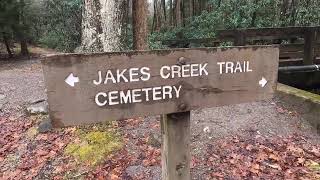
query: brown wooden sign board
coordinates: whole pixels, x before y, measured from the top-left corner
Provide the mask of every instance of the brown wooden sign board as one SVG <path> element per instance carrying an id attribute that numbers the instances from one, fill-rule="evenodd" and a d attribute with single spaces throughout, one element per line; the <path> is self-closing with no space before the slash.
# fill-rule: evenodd
<path id="1" fill-rule="evenodd" d="M 49 107 L 49 114 L 55 127 L 60 127 L 95 123 L 147 115 L 166 114 L 176 112 L 182 112 L 200 108 L 241 103 L 266 99 L 272 97 L 276 87 L 279 52 L 278 47 L 266 46 L 254 46 L 250 47 L 216 48 L 181 49 L 149 51 L 138 51 L 118 53 L 84 54 L 66 54 L 49 56 L 42 60 L 47 90 Z"/>

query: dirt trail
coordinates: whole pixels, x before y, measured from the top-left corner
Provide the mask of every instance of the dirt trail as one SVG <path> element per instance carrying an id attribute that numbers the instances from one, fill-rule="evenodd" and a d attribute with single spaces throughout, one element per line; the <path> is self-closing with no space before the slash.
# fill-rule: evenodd
<path id="1" fill-rule="evenodd" d="M 20 111 L 24 109 L 26 105 L 42 99 L 46 99 L 44 81 L 40 61 L 38 60 L 22 60 L 24 61 L 12 62 L 0 62 L 0 92 L 4 97 L 4 98 L 0 107 L 2 106 L 2 112 L 7 112 L 15 110 L 19 110 Z"/>

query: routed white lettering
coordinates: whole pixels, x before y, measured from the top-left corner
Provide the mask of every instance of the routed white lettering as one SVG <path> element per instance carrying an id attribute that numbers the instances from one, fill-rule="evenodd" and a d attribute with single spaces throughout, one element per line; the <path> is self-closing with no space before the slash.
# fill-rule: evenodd
<path id="1" fill-rule="evenodd" d="M 120 103 L 123 104 L 132 103 L 131 98 L 131 91 L 127 91 L 126 94 L 122 91 L 120 91 L 119 95 L 120 93 Z"/>
<path id="2" fill-rule="evenodd" d="M 108 103 L 107 102 L 105 99 L 102 103 L 99 99 L 99 96 L 103 96 L 104 98 L 107 97 L 107 94 L 103 92 L 98 92 L 100 93 L 97 93 L 95 97 L 95 101 L 98 106 L 104 106 Z"/>
<path id="3" fill-rule="evenodd" d="M 130 82 L 135 82 L 139 81 L 138 74 L 139 76 L 138 70 L 139 72 L 139 68 L 131 68 L 129 69 L 130 77 Z"/>
<path id="4" fill-rule="evenodd" d="M 166 98 L 167 95 L 170 100 L 172 97 L 172 86 L 165 86 L 161 89 L 163 89 L 163 99 L 167 99 Z"/>
<path id="5" fill-rule="evenodd" d="M 162 99 L 160 95 L 161 95 L 161 87 L 154 87 L 153 90 L 153 100 L 157 101 L 155 100 L 161 100 Z"/>
<path id="6" fill-rule="evenodd" d="M 166 74 L 164 74 L 164 70 L 167 69 L 165 70 L 170 71 L 170 67 L 168 66 L 162 66 L 160 70 L 160 74 L 163 79 L 168 79 L 170 76 L 170 72 L 169 72 Z"/>
<path id="7" fill-rule="evenodd" d="M 234 70 L 234 73 L 237 73 L 237 71 L 242 72 L 242 70 L 240 62 L 238 62 L 237 61 L 236 66 Z"/>
<path id="8" fill-rule="evenodd" d="M 181 77 L 181 67 L 176 65 L 175 65 L 171 67 L 171 77 L 173 78 L 177 77 Z"/>
<path id="9" fill-rule="evenodd" d="M 108 70 L 105 78 L 104 84 L 107 84 L 109 79 L 110 80 L 112 81 L 112 83 L 116 83 L 116 79 L 115 79 L 113 74 L 111 70 Z"/>
<path id="10" fill-rule="evenodd" d="M 150 79 L 150 75 L 151 77 L 149 70 L 150 72 L 150 68 L 146 67 L 142 67 L 140 70 L 140 71 L 142 75 L 141 80 L 143 81 L 147 81 Z"/>
<path id="11" fill-rule="evenodd" d="M 117 68 L 117 81 L 118 83 L 121 82 L 121 78 L 124 82 L 128 82 L 128 80 L 124 75 L 124 74 L 127 70 L 128 69 L 124 69 L 120 72 L 119 68 L 118 70 Z"/>
<path id="12" fill-rule="evenodd" d="M 174 86 L 161 86 L 148 88 L 136 89 L 116 91 L 102 92 L 97 93 L 95 97 L 95 101 L 98 106 L 105 106 L 109 105 L 110 106 L 122 104 L 141 103 L 141 102 L 156 101 L 170 99 L 175 98 L 179 98 L 181 93 L 182 85 L 178 86 L 180 87 Z"/>
<path id="13" fill-rule="evenodd" d="M 102 75 L 101 71 L 98 71 L 98 81 L 94 80 L 93 81 L 94 84 L 96 85 L 100 85 L 102 82 Z"/>
<path id="14" fill-rule="evenodd" d="M 116 105 L 120 103 L 117 101 L 113 101 L 117 99 L 118 99 L 118 91 L 110 91 L 108 94 L 109 105 Z"/>
<path id="15" fill-rule="evenodd" d="M 191 71 L 190 69 L 191 73 L 191 77 L 194 77 L 199 76 L 199 70 L 198 66 L 199 68 L 198 64 L 191 64 Z"/>
<path id="16" fill-rule="evenodd" d="M 224 62 L 220 62 L 216 63 L 218 64 L 220 68 L 219 69 L 220 74 L 224 73 L 223 72 L 223 65 L 226 63 Z"/>
<path id="17" fill-rule="evenodd" d="M 149 91 L 153 90 L 151 89 L 153 88 L 143 88 L 141 89 L 145 94 L 146 101 L 149 101 Z"/>
<path id="18" fill-rule="evenodd" d="M 226 73 L 228 73 L 230 69 L 230 73 L 234 73 L 233 72 L 234 63 L 232 62 L 226 62 Z"/>
<path id="19" fill-rule="evenodd" d="M 188 65 L 183 65 L 182 68 L 182 77 L 190 77 L 190 64 L 186 64 Z"/>
<path id="20" fill-rule="evenodd" d="M 208 64 L 208 63 L 203 64 L 205 65 L 201 64 L 200 64 L 199 68 L 200 76 L 204 75 L 202 74 L 208 75 L 208 70 L 207 72 L 206 68 Z"/>
<path id="21" fill-rule="evenodd" d="M 233 62 L 229 61 L 227 62 L 220 62 L 216 63 L 219 65 L 219 70 L 220 74 L 227 73 L 239 73 L 252 72 L 252 69 L 250 69 L 250 62 L 248 61 L 239 61 Z"/>
<path id="22" fill-rule="evenodd" d="M 251 62 L 247 61 L 247 70 L 245 71 L 250 72 L 252 72 L 252 69 L 250 69 L 250 63 Z"/>
<path id="23" fill-rule="evenodd" d="M 133 89 L 132 92 L 132 102 L 135 103 L 142 102 L 142 100 L 137 98 L 141 97 L 141 92 L 140 94 L 141 90 L 142 89 Z"/>
<path id="24" fill-rule="evenodd" d="M 180 85 L 178 89 L 176 88 L 178 87 L 174 86 L 173 87 L 176 93 L 176 98 L 179 98 L 180 96 L 180 91 L 182 87 L 182 85 Z"/>

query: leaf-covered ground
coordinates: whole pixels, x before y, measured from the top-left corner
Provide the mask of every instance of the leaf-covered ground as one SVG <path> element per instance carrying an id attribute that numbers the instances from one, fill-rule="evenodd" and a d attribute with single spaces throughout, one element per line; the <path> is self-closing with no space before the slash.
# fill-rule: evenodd
<path id="1" fill-rule="evenodd" d="M 109 179 L 113 180 L 124 179 L 161 179 L 161 142 L 159 117 L 147 117 L 117 121 L 102 125 L 87 127 L 75 127 L 57 130 L 45 133 L 39 133 L 37 129 L 38 125 L 46 116 L 41 115 L 31 116 L 24 113 L 25 105 L 34 99 L 43 98 L 44 94 L 43 79 L 38 61 L 34 61 L 29 65 L 25 62 L 21 65 L 7 64 L 0 69 L 0 92 L 6 100 L 0 111 L 0 179 Z M 191 150 L 192 154 L 191 171 L 193 179 L 320 179 L 320 137 L 314 128 L 306 121 L 301 113 L 283 103 L 280 99 L 275 98 L 274 100 L 193 111 L 191 123 Z"/>
<path id="2" fill-rule="evenodd" d="M 79 143 L 78 128 L 69 128 L 41 134 L 36 131 L 35 126 L 42 117 L 38 116 L 30 116 L 15 117 L 10 115 L 0 117 L 0 134 L 2 138 L 0 144 L 0 173 L 1 179 L 114 179 L 159 179 L 161 172 L 160 164 L 161 158 L 160 145 L 153 132 L 159 133 L 159 122 L 142 119 L 130 119 L 116 122 L 104 129 L 116 129 L 120 132 L 123 146 L 105 157 L 99 164 L 95 165 L 85 161 L 78 161 L 76 157 L 66 153 L 66 147 L 71 143 Z M 308 142 L 307 138 L 297 134 L 285 137 L 266 137 L 257 132 L 253 131 L 244 136 L 236 135 L 217 140 L 208 140 L 202 154 L 194 154 L 191 163 L 193 179 L 237 179 L 252 178 L 275 179 L 320 179 L 320 145 Z M 93 159 L 96 153 L 91 153 Z"/>

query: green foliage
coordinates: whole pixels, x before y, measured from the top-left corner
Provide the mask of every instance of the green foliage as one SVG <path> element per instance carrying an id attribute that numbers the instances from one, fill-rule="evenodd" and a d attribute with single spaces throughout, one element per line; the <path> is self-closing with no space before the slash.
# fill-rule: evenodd
<path id="1" fill-rule="evenodd" d="M 44 11 L 42 16 L 39 20 L 41 25 L 43 26 L 39 29 L 43 29 L 43 32 L 39 39 L 40 43 L 48 47 L 57 49 L 61 51 L 66 51 L 70 52 L 74 50 L 78 46 L 80 45 L 81 41 L 81 16 L 82 0 L 49 0 L 45 2 L 43 11 Z"/>
<path id="2" fill-rule="evenodd" d="M 176 33 L 180 31 L 177 28 L 170 31 L 165 31 L 155 32 L 149 35 L 148 44 L 149 42 L 149 48 L 152 49 L 162 49 L 166 47 L 162 45 L 161 41 L 163 40 L 172 39 L 176 39 Z"/>
<path id="3" fill-rule="evenodd" d="M 21 0 L 20 1 L 16 0 L 1 0 L 0 5 L 0 33 L 3 33 L 7 35 L 5 36 L 13 37 L 17 39 L 26 38 L 26 37 L 28 33 L 28 25 L 25 21 L 26 13 L 25 14 L 26 5 L 25 1 Z"/>
<path id="4" fill-rule="evenodd" d="M 319 25 L 320 23 L 320 1 L 316 0 L 312 1 L 308 0 L 300 0 L 299 3 L 299 7 L 297 10 L 296 24 L 298 25 L 305 26 L 312 26 Z"/>
<path id="5" fill-rule="evenodd" d="M 155 32 L 149 36 L 149 42 L 151 49 L 160 48 L 166 48 L 159 43 L 163 40 L 174 39 L 180 39 L 176 36 L 178 33 L 183 34 L 182 38 L 187 39 L 210 38 L 215 38 L 216 34 L 219 29 L 257 28 L 266 27 L 293 26 L 314 26 L 320 24 L 320 1 L 316 0 L 304 0 L 296 1 L 295 7 L 288 6 L 285 13 L 281 12 L 284 1 L 280 0 L 222 0 L 211 0 L 210 5 L 212 10 L 210 12 L 204 11 L 198 16 L 193 17 L 187 20 L 184 27 L 176 27 L 168 30 L 164 29 L 159 32 Z"/>
<path id="6" fill-rule="evenodd" d="M 3 33 L 12 33 L 14 28 L 18 23 L 19 25 L 19 4 L 17 1 L 9 0 L 1 0 L 0 5 L 0 32 Z"/>

